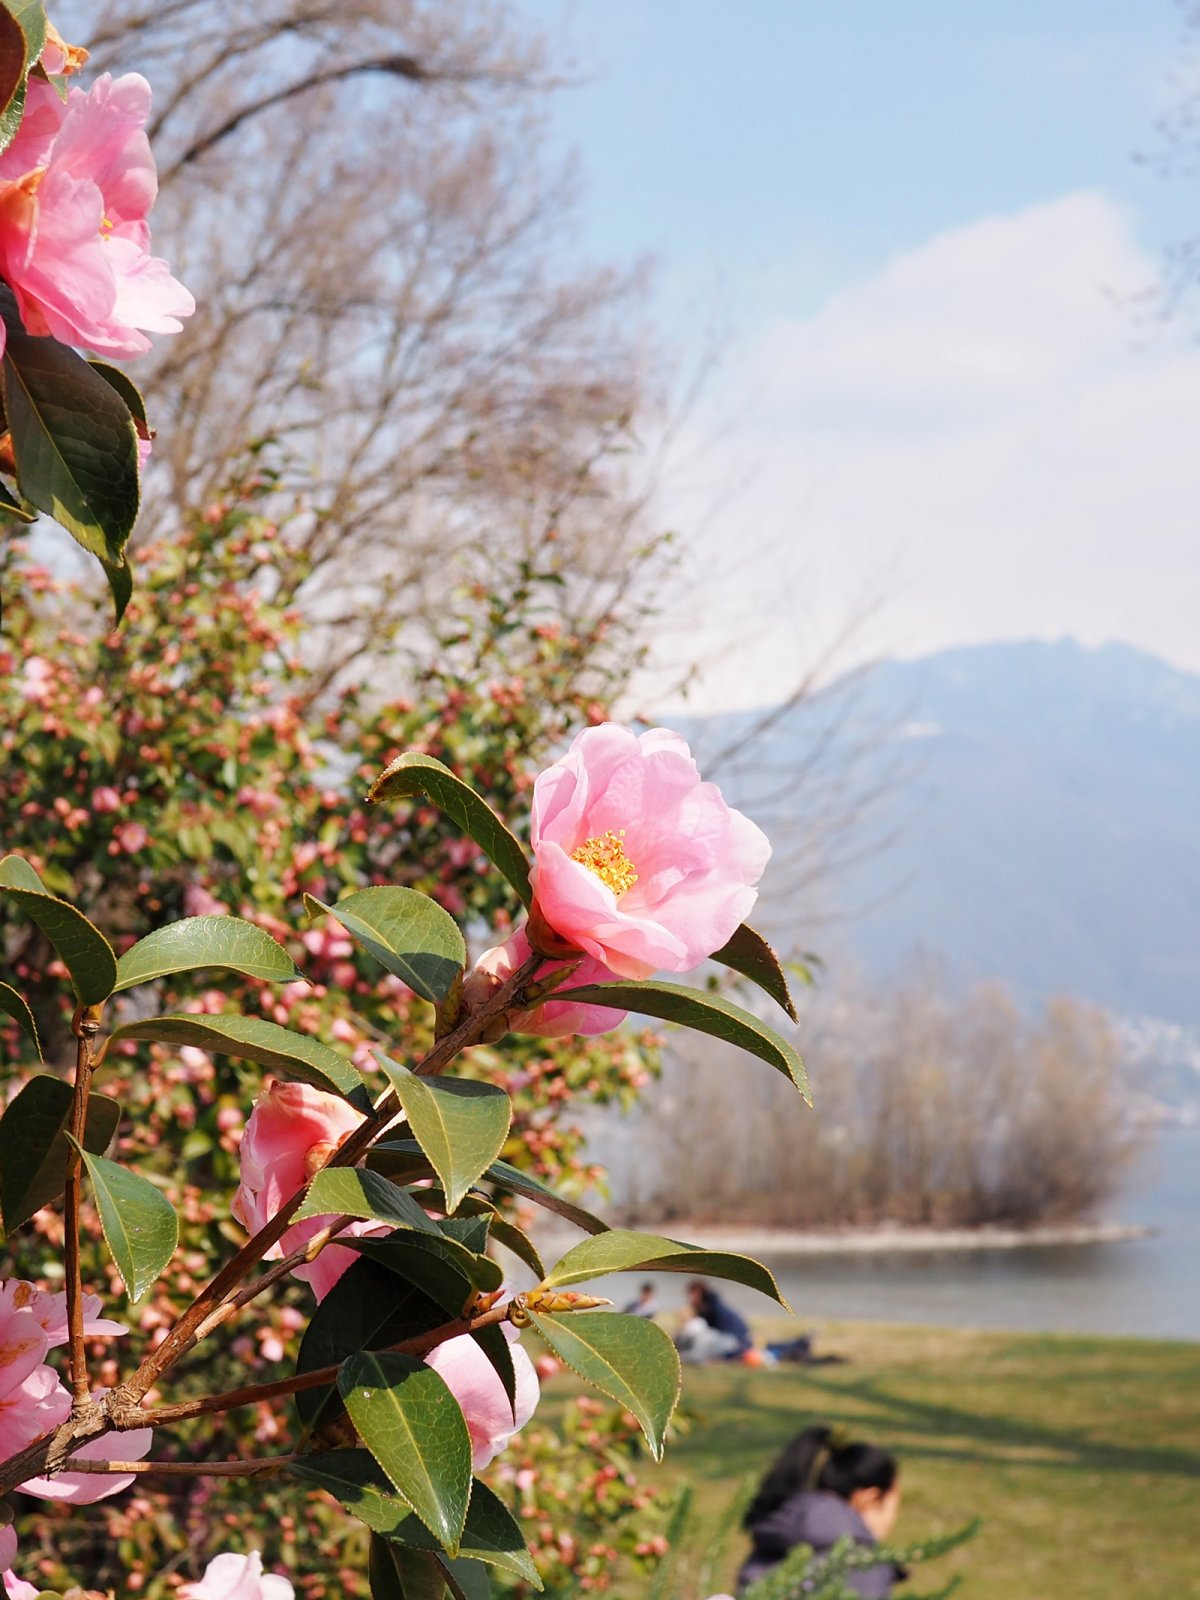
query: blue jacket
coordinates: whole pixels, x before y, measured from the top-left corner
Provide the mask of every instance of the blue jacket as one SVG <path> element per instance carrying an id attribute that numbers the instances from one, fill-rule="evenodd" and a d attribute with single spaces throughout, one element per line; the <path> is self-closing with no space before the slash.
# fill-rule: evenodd
<path id="1" fill-rule="evenodd" d="M 706 1296 L 704 1306 L 700 1313 L 704 1321 L 716 1331 L 727 1334 L 738 1340 L 738 1355 L 751 1347 L 753 1342 L 747 1322 L 714 1292 L 710 1290 Z"/>

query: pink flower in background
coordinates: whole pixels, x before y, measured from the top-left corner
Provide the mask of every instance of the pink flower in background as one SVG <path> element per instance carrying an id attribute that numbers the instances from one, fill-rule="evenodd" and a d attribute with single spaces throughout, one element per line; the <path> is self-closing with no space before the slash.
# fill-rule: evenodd
<path id="1" fill-rule="evenodd" d="M 143 824 L 135 822 L 123 822 L 114 829 L 114 838 L 118 846 L 128 854 L 134 854 L 145 848 L 150 843 L 150 834 Z"/>
<path id="2" fill-rule="evenodd" d="M 229 907 L 223 902 L 219 900 L 203 885 L 190 882 L 185 888 L 183 900 L 185 915 L 190 916 L 228 915 Z"/>
<path id="3" fill-rule="evenodd" d="M 693 968 L 723 946 L 751 910 L 771 848 L 758 826 L 726 804 L 716 785 L 703 782 L 682 736 L 659 728 L 638 736 L 618 724 L 606 723 L 580 732 L 561 761 L 540 774 L 533 787 L 532 822 L 534 905 L 529 924 L 535 944 L 555 955 L 577 948 L 623 977 L 641 979 L 659 970 L 679 972 Z"/>
<path id="4" fill-rule="evenodd" d="M 255 1550 L 244 1556 L 231 1553 L 220 1554 L 210 1561 L 200 1582 L 183 1585 L 178 1592 L 181 1600 L 294 1600 L 294 1587 L 288 1579 L 274 1574 L 264 1573 L 261 1554 Z"/>
<path id="5" fill-rule="evenodd" d="M 42 657 L 34 655 L 26 658 L 23 667 L 21 690 L 25 698 L 36 703 L 43 703 L 50 698 L 53 689 L 54 675 L 50 664 Z M 2 351 L 3 332 L 0 328 L 0 351 Z"/>
<path id="6" fill-rule="evenodd" d="M 275 1081 L 259 1096 L 239 1146 L 241 1180 L 230 1208 L 235 1218 L 253 1234 L 263 1227 L 303 1186 L 365 1118 L 338 1097 L 302 1083 Z M 337 1245 L 327 1245 L 313 1262 L 295 1268 L 295 1275 L 310 1284 L 318 1301 L 324 1297 L 357 1257 L 354 1252 Z M 303 1245 L 330 1222 L 332 1217 L 317 1217 L 292 1225 L 267 1253 L 267 1259 L 277 1259 Z M 385 1226 L 355 1222 L 344 1231 L 351 1234 L 386 1233 Z"/>
<path id="7" fill-rule="evenodd" d="M 100 786 L 92 793 L 91 802 L 93 811 L 99 814 L 110 813 L 120 809 L 122 802 L 121 796 L 118 790 L 111 786 Z"/>
<path id="8" fill-rule="evenodd" d="M 180 332 L 182 319 L 194 311 L 193 297 L 171 275 L 166 262 L 151 256 L 147 216 L 158 192 L 155 165 L 144 130 L 151 104 L 151 88 L 139 74 L 114 79 L 105 73 L 86 91 L 73 87 L 63 105 L 52 85 L 30 77 L 24 115 L 16 137 L 0 157 L 0 274 L 13 290 L 26 330 L 113 357 L 132 357 L 151 349 L 148 333 Z"/>
<path id="9" fill-rule="evenodd" d="M 516 1382 L 515 1405 L 511 1404 L 500 1377 L 486 1355 L 470 1335 L 458 1336 L 436 1346 L 424 1359 L 442 1377 L 463 1411 L 472 1443 L 473 1471 L 482 1471 L 533 1416 L 540 1396 L 538 1377 L 526 1350 L 518 1343 L 518 1332 L 509 1323 L 500 1324 L 511 1346 Z"/>
<path id="10" fill-rule="evenodd" d="M 512 1032 L 548 1037 L 601 1034 L 612 1030 L 624 1020 L 626 1012 L 607 1007 L 557 1000 L 552 997 L 530 1011 L 509 1013 L 508 1024 Z M 529 958 L 531 949 L 525 927 L 516 930 L 504 944 L 485 951 L 465 980 L 464 999 L 469 1009 L 478 1007 Z M 563 983 L 565 988 L 613 981 L 613 973 L 592 958 L 584 956 L 576 971 Z M 555 969 L 553 964 L 539 970 L 538 976 L 546 977 Z"/>

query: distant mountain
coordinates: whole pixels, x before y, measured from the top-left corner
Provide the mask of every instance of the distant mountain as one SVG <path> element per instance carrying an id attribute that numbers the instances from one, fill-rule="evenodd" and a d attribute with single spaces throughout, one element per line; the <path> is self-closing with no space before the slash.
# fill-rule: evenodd
<path id="1" fill-rule="evenodd" d="M 1058 991 L 1090 999 L 1125 1017 L 1158 1019 L 1200 1031 L 1200 679 L 1135 648 L 1116 644 L 1090 649 L 1067 642 L 1017 642 L 951 650 L 914 662 L 885 662 L 859 684 L 842 715 L 831 702 L 782 714 L 753 759 L 737 758 L 719 779 L 752 810 L 770 809 L 774 836 L 787 839 L 787 803 L 762 801 L 762 763 L 778 778 L 811 754 L 840 722 L 842 743 L 869 746 L 859 776 L 884 775 L 884 795 L 873 813 L 873 835 L 893 842 L 837 875 L 833 891 L 850 916 L 841 935 L 868 976 L 890 979 L 925 951 L 958 983 L 999 976 L 1030 1005 Z M 731 746 L 754 725 L 754 714 L 698 720 L 694 728 L 701 751 Z M 768 908 L 777 927 L 794 920 L 788 907 Z"/>

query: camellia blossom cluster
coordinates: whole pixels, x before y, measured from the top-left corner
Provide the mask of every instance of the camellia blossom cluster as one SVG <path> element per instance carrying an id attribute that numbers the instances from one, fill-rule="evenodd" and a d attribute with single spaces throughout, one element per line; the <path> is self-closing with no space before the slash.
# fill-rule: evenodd
<path id="1" fill-rule="evenodd" d="M 0 1459 L 9 1457 L 67 1419 L 71 1411 L 71 1396 L 46 1358 L 50 1350 L 67 1342 L 66 1293 L 51 1294 L 22 1279 L 0 1283 Z M 24 1493 L 86 1505 L 119 1492 L 133 1482 L 132 1475 L 63 1473 L 50 1478 L 33 1478 L 20 1486 Z M 120 1336 L 129 1330 L 122 1324 L 100 1317 L 101 1302 L 96 1295 L 83 1295 L 83 1332 L 90 1338 Z M 122 1436 L 123 1459 L 140 1460 L 148 1451 L 152 1441 L 151 1429 L 134 1429 Z M 10 1525 L 0 1530 L 0 1569 L 10 1569 L 16 1553 L 16 1534 Z M 108 1441 L 100 1437 L 80 1447 L 74 1454 L 84 1459 L 106 1460 Z"/>

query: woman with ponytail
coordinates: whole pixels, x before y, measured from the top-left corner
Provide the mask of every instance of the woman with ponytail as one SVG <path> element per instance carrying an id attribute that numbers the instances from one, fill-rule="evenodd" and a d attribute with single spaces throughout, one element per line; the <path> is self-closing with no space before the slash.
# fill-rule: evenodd
<path id="1" fill-rule="evenodd" d="M 788 1443 L 766 1475 L 745 1515 L 744 1526 L 752 1539 L 752 1549 L 737 1578 L 740 1591 L 761 1578 L 798 1544 L 808 1545 L 820 1557 L 845 1537 L 868 1547 L 890 1536 L 901 1504 L 896 1459 L 879 1447 L 844 1436 L 841 1431 L 824 1426 L 807 1428 Z M 890 1562 L 846 1574 L 847 1587 L 866 1600 L 886 1600 L 901 1573 Z"/>

